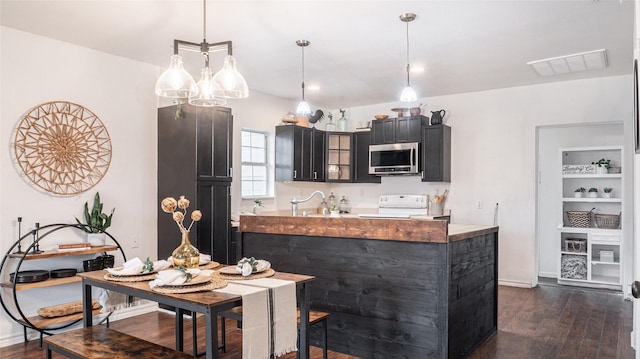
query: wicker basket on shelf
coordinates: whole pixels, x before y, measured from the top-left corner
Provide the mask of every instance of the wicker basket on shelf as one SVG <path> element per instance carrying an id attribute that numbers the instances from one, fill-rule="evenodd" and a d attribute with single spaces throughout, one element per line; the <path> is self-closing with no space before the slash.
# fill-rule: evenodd
<path id="1" fill-rule="evenodd" d="M 571 227 L 587 228 L 591 227 L 591 216 L 593 209 L 590 211 L 566 211 L 569 225 Z"/>
<path id="2" fill-rule="evenodd" d="M 620 224 L 620 220 L 621 214 L 616 215 L 612 214 L 594 214 L 596 226 L 603 229 L 618 229 Z"/>

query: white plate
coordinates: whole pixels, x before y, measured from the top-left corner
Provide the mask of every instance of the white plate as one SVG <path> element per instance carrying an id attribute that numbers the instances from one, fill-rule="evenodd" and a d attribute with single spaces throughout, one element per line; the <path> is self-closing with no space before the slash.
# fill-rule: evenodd
<path id="1" fill-rule="evenodd" d="M 211 276 L 209 275 L 198 275 L 198 276 L 187 282 L 181 284 L 177 284 L 173 285 L 173 284 L 164 285 L 161 287 L 177 287 L 193 285 L 201 284 L 209 282 L 211 280 Z"/>
<path id="2" fill-rule="evenodd" d="M 120 271 L 124 268 L 122 267 L 117 267 L 119 268 L 114 268 L 110 271 L 107 272 L 113 276 L 119 277 L 123 277 L 142 276 L 156 273 L 157 271 L 148 272 L 142 273 L 129 274 L 125 273 L 118 273 L 118 271 Z"/>
<path id="3" fill-rule="evenodd" d="M 220 273 L 231 275 L 241 275 L 242 273 L 237 269 L 237 265 L 233 266 L 230 266 L 224 267 L 220 269 L 219 270 Z M 265 260 L 257 260 L 258 263 L 257 266 L 258 269 L 251 274 L 260 273 L 270 268 L 271 266 L 270 262 L 269 262 Z"/>

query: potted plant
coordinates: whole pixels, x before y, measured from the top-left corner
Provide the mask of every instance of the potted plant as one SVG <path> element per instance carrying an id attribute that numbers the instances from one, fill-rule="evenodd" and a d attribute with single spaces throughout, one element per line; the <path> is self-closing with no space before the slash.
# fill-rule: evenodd
<path id="1" fill-rule="evenodd" d="M 606 174 L 611 166 L 610 165 L 610 161 L 611 160 L 603 158 L 595 162 L 592 162 L 592 164 L 596 165 L 596 170 L 598 174 Z"/>
<path id="2" fill-rule="evenodd" d="M 603 193 L 603 198 L 611 198 L 612 194 L 613 188 L 608 187 L 604 187 L 603 189 L 604 195 Z"/>
<path id="3" fill-rule="evenodd" d="M 334 203 L 333 202 L 330 206 L 330 217 L 340 217 L 338 206 Z"/>
<path id="4" fill-rule="evenodd" d="M 583 197 L 586 190 L 584 187 L 579 187 L 581 188 L 577 188 L 574 192 L 574 197 L 579 198 Z"/>
<path id="5" fill-rule="evenodd" d="M 598 189 L 594 187 L 591 187 L 588 191 L 588 196 L 591 198 L 597 198 L 598 196 Z"/>
<path id="6" fill-rule="evenodd" d="M 253 200 L 254 204 L 253 209 L 253 213 L 257 215 L 259 215 L 261 212 L 263 205 L 263 204 L 262 200 L 256 198 L 256 199 Z"/>
<path id="7" fill-rule="evenodd" d="M 101 246 L 105 244 L 105 236 L 104 231 L 110 227 L 115 208 L 111 212 L 109 215 L 102 212 L 103 208 L 103 203 L 101 202 L 99 192 L 95 193 L 93 205 L 90 212 L 89 209 L 88 202 L 85 202 L 84 209 L 84 215 L 85 223 L 82 223 L 76 216 L 75 218 L 77 223 L 81 225 L 80 228 L 87 233 L 87 241 L 93 246 Z"/>

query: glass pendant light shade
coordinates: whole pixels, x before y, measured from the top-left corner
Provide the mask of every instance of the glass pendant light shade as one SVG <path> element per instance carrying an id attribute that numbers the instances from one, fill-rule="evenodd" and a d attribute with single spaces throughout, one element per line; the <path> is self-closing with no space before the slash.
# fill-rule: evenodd
<path id="1" fill-rule="evenodd" d="M 192 91 L 197 91 L 196 84 L 194 80 L 188 72 L 184 69 L 181 56 L 179 55 L 172 55 L 170 67 L 161 74 L 156 84 L 155 93 L 159 96 L 174 98 L 187 98 Z"/>
<path id="2" fill-rule="evenodd" d="M 195 91 L 191 92 L 189 95 L 188 101 L 191 105 L 207 107 L 218 106 L 226 104 L 226 100 L 215 95 L 215 85 L 212 79 L 211 71 L 209 67 L 204 67 L 201 73 L 201 77 L 196 86 Z"/>
<path id="3" fill-rule="evenodd" d="M 300 116 L 305 116 L 311 113 L 310 107 L 308 103 L 304 100 L 302 100 L 298 105 L 296 110 L 296 114 Z"/>
<path id="4" fill-rule="evenodd" d="M 417 101 L 417 96 L 415 90 L 410 86 L 406 86 L 403 90 L 400 97 L 400 101 L 405 102 L 412 102 Z"/>
<path id="5" fill-rule="evenodd" d="M 213 76 L 213 80 L 216 86 L 215 92 L 216 96 L 228 98 L 246 98 L 249 94 L 248 86 L 245 79 L 237 70 L 235 57 L 231 55 L 227 55 L 225 58 L 223 67 Z"/>

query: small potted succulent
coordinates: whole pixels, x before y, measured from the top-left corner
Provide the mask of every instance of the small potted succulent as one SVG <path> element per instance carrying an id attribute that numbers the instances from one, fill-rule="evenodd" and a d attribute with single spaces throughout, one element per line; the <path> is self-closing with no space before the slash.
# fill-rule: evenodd
<path id="1" fill-rule="evenodd" d="M 610 161 L 611 160 L 603 158 L 595 162 L 592 162 L 593 165 L 596 165 L 596 170 L 598 174 L 607 174 L 610 167 Z"/>
<path id="2" fill-rule="evenodd" d="M 254 204 L 253 209 L 253 213 L 257 215 L 259 215 L 261 212 L 263 205 L 263 204 L 262 200 L 256 198 L 256 199 L 253 200 Z"/>
<path id="3" fill-rule="evenodd" d="M 330 217 L 340 217 L 340 212 L 338 206 L 334 203 L 333 202 L 330 206 L 329 211 L 330 209 Z"/>
<path id="4" fill-rule="evenodd" d="M 574 197 L 577 198 L 582 198 L 586 192 L 586 189 L 583 187 L 579 187 L 581 188 L 577 188 L 574 192 Z"/>
<path id="5" fill-rule="evenodd" d="M 591 198 L 597 198 L 598 196 L 598 189 L 594 187 L 591 187 L 588 191 L 588 197 Z"/>
<path id="6" fill-rule="evenodd" d="M 608 187 L 604 187 L 603 190 L 603 198 L 611 198 L 612 194 L 613 188 Z"/>

